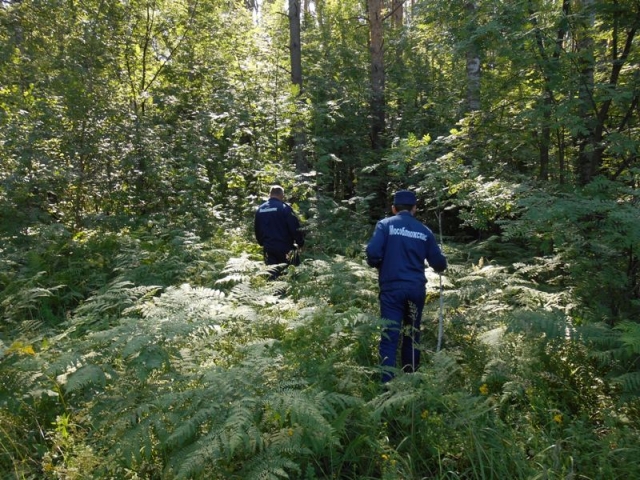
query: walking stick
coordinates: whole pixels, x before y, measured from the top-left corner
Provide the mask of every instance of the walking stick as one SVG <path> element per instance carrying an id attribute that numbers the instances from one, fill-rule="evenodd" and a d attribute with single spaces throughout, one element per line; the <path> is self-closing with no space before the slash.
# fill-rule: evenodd
<path id="1" fill-rule="evenodd" d="M 443 322 L 443 286 L 442 273 L 439 273 L 439 325 L 438 329 L 437 352 L 439 352 L 441 348 L 444 327 Z M 438 217 L 440 240 L 440 248 L 443 249 L 442 236 L 442 214 L 440 210 L 438 210 Z"/>

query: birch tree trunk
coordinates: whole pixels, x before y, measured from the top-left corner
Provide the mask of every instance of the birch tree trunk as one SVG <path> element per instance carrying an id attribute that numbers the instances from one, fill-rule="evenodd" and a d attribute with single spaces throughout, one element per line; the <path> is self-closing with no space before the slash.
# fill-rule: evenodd
<path id="1" fill-rule="evenodd" d="M 466 54 L 467 97 L 467 110 L 470 112 L 479 111 L 481 107 L 480 97 L 481 85 L 481 64 L 477 46 L 473 40 L 469 44 Z M 471 32 L 475 31 L 475 21 L 474 17 L 476 10 L 476 5 L 474 1 L 470 1 L 465 4 Z"/>

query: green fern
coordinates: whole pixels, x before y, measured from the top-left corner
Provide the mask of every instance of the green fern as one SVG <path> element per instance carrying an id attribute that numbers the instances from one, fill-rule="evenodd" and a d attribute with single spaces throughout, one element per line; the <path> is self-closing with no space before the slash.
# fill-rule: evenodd
<path id="1" fill-rule="evenodd" d="M 621 333 L 619 339 L 622 345 L 622 348 L 626 350 L 628 358 L 638 357 L 640 354 L 640 324 L 635 322 L 627 321 L 628 322 L 623 322 L 614 328 Z"/>
<path id="2" fill-rule="evenodd" d="M 136 287 L 132 282 L 118 278 L 113 281 L 101 291 L 92 296 L 76 309 L 74 317 L 67 323 L 80 335 L 90 329 L 99 330 L 106 329 L 113 322 L 126 310 L 134 305 L 138 299 L 156 294 L 161 288 L 156 286 L 144 287 Z"/>
<path id="3" fill-rule="evenodd" d="M 590 352 L 591 356 L 597 359 L 600 365 L 608 367 L 610 371 L 610 376 L 613 383 L 622 387 L 625 397 L 637 395 L 640 390 L 640 372 L 637 366 L 637 360 L 640 354 L 640 324 L 630 321 L 624 321 L 612 328 L 602 325 L 586 326 L 581 329 L 582 334 L 587 342 L 594 347 Z"/>
<path id="4" fill-rule="evenodd" d="M 88 387 L 91 386 L 100 388 L 105 386 L 107 381 L 106 375 L 100 367 L 96 365 L 87 364 L 72 372 L 67 375 L 64 382 L 67 393 L 72 393 L 83 390 Z"/>
<path id="5" fill-rule="evenodd" d="M 625 398 L 636 398 L 640 390 L 640 371 L 636 371 L 632 372 L 626 373 L 620 375 L 616 375 L 612 380 L 613 383 L 621 386 L 625 395 Z"/>
<path id="6" fill-rule="evenodd" d="M 306 448 L 302 446 L 286 432 L 280 432 L 280 435 L 274 435 L 270 440 L 270 444 L 268 450 L 263 451 L 247 461 L 239 472 L 239 477 L 248 480 L 276 480 L 293 478 L 289 475 L 294 473 L 293 479 L 299 477 L 301 473 L 300 465 L 292 459 L 306 456 L 309 452 Z"/>
<path id="7" fill-rule="evenodd" d="M 44 300 L 48 299 L 55 298 L 57 290 L 58 291 L 65 287 L 61 285 L 47 288 L 36 285 L 43 282 L 48 273 L 42 271 L 26 281 L 24 285 L 17 289 L 14 293 L 8 292 L 0 295 L 1 300 L 0 305 L 2 309 L 5 322 L 16 323 L 25 319 L 39 319 L 39 311 Z M 27 324 L 20 328 L 27 328 Z M 16 288 L 14 284 L 13 289 Z"/>
<path id="8" fill-rule="evenodd" d="M 560 339 L 568 337 L 571 333 L 572 329 L 565 315 L 561 312 L 557 311 L 539 310 L 533 311 L 520 309 L 512 312 L 508 315 L 508 332 L 523 333 L 531 335 L 543 335 L 548 339 Z"/>
<path id="9" fill-rule="evenodd" d="M 431 288 L 425 310 L 423 366 L 416 374 L 401 374 L 383 390 L 379 384 L 377 349 L 380 331 L 375 270 L 366 267 L 362 258 L 309 259 L 276 282 L 265 282 L 262 263 L 240 254 L 224 261 L 222 251 L 206 253 L 216 259 L 218 270 L 201 264 L 188 268 L 205 276 L 161 286 L 137 283 L 135 278 L 159 279 L 152 261 L 163 263 L 171 250 L 149 239 L 152 255 L 140 255 L 141 244 L 133 245 L 121 259 L 117 278 L 87 298 L 70 316 L 64 331 L 30 344 L 34 352 L 20 357 L 12 353 L 0 356 L 6 375 L 1 400 L 16 401 L 6 388 L 28 393 L 32 401 L 48 402 L 50 413 L 67 413 L 89 433 L 81 440 L 105 458 L 95 478 L 124 478 L 128 475 L 173 478 L 444 478 L 452 471 L 471 476 L 519 471 L 523 478 L 536 475 L 531 462 L 523 461 L 523 445 L 547 431 L 553 413 L 585 412 L 585 418 L 603 418 L 603 414 L 574 404 L 601 405 L 608 400 L 596 372 L 588 369 L 581 344 L 589 335 L 578 324 L 572 289 L 562 289 L 563 277 L 546 284 L 561 261 L 555 258 L 506 266 L 484 260 L 465 263 L 465 252 L 449 246 L 452 265 L 445 277 L 445 348 L 436 354 L 427 347 L 439 310 Z M 636 330 L 610 329 L 597 345 L 614 367 L 622 388 L 637 388 L 637 380 L 628 368 L 636 350 Z M 172 271 L 203 253 L 196 238 L 177 241 L 178 258 L 166 263 Z M 29 338 L 38 327 L 35 323 L 22 333 Z"/>
<path id="10" fill-rule="evenodd" d="M 244 254 L 239 257 L 230 258 L 222 271 L 223 277 L 215 281 L 216 285 L 234 284 L 241 283 L 248 283 L 256 273 L 266 274 L 264 264 L 264 262 L 260 262 L 251 259 L 251 258 L 248 254 Z"/>

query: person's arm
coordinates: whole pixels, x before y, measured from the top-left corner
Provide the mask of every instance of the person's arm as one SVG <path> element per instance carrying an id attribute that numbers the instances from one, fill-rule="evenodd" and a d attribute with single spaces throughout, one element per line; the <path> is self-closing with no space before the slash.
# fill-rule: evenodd
<path id="1" fill-rule="evenodd" d="M 447 260 L 437 243 L 435 236 L 431 235 L 429 239 L 426 246 L 427 247 L 426 258 L 429 265 L 432 269 L 438 273 L 442 272 L 446 269 L 448 265 Z"/>
<path id="2" fill-rule="evenodd" d="M 263 236 L 260 224 L 258 217 L 258 213 L 256 212 L 254 219 L 254 231 L 255 237 L 257 241 L 260 246 L 263 246 Z"/>
<path id="3" fill-rule="evenodd" d="M 287 217 L 287 225 L 289 232 L 290 236 L 299 248 L 303 247 L 305 239 L 304 237 L 304 233 L 301 229 L 300 221 L 291 207 L 287 205 L 285 208 Z"/>
<path id="4" fill-rule="evenodd" d="M 371 238 L 366 248 L 367 264 L 372 267 L 379 268 L 381 267 L 384 256 L 384 252 L 386 243 L 386 236 L 384 227 L 381 222 L 378 222 Z"/>
<path id="5" fill-rule="evenodd" d="M 294 215 L 296 227 L 295 225 L 295 236 L 294 236 L 296 244 L 297 244 L 298 248 L 302 248 L 304 246 L 305 240 L 305 232 L 302 230 L 301 225 L 298 218 Z"/>

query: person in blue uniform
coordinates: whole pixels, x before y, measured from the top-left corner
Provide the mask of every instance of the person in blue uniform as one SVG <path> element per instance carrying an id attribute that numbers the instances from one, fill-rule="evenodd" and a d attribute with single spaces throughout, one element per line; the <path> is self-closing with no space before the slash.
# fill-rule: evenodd
<path id="1" fill-rule="evenodd" d="M 395 193 L 392 208 L 392 216 L 379 221 L 366 248 L 367 264 L 378 269 L 380 313 L 385 322 L 379 346 L 383 384 L 393 379 L 393 371 L 396 366 L 396 354 L 400 337 L 402 332 L 401 359 L 403 371 L 414 372 L 419 365 L 420 353 L 418 346 L 420 339 L 420 326 L 426 293 L 425 261 L 437 272 L 443 272 L 447 267 L 447 259 L 443 254 L 431 230 L 414 217 L 416 210 L 417 197 L 412 191 L 400 190 Z"/>
<path id="2" fill-rule="evenodd" d="M 255 237 L 259 245 L 263 247 L 265 261 L 266 265 L 278 265 L 299 264 L 298 250 L 304 245 L 304 237 L 299 220 L 290 205 L 284 203 L 284 189 L 278 185 L 273 185 L 270 190 L 270 196 L 268 200 L 259 206 L 255 213 L 254 226 Z M 275 279 L 279 276 L 283 268 L 273 268 L 271 278 Z"/>

